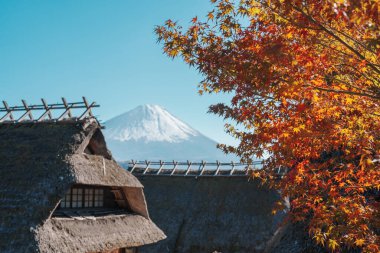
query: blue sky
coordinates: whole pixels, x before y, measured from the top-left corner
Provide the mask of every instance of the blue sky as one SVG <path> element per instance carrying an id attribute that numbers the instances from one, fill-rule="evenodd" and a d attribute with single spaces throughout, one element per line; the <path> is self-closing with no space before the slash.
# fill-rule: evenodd
<path id="1" fill-rule="evenodd" d="M 155 25 L 163 24 L 166 19 L 178 20 L 182 24 L 186 26 L 194 15 L 203 16 L 212 8 L 208 0 L 149 0 L 142 1 L 112 0 L 108 1 L 100 0 L 56 0 L 20 0 L 16 1 L 0 0 L 0 100 L 7 100 L 10 105 L 20 104 L 20 99 L 24 98 L 30 103 L 37 103 L 42 96 L 50 102 L 58 102 L 63 95 L 69 101 L 77 101 L 84 95 L 93 101 L 97 102 L 102 106 L 95 111 L 99 118 L 104 121 L 142 104 L 159 104 L 198 130 L 219 142 L 234 143 L 236 142 L 223 131 L 223 120 L 214 115 L 206 113 L 210 104 L 220 101 L 227 101 L 228 97 L 219 94 L 198 96 L 196 84 L 202 79 L 198 73 L 179 60 L 174 61 L 162 54 L 161 45 L 156 43 L 157 38 L 153 31 Z"/>

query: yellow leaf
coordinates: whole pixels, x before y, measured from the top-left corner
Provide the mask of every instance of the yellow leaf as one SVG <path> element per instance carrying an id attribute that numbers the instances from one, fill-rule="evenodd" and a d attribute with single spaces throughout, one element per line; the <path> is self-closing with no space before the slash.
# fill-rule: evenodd
<path id="1" fill-rule="evenodd" d="M 253 7 L 249 9 L 249 14 L 253 16 L 259 14 L 261 12 L 260 8 L 256 7 Z"/>
<path id="2" fill-rule="evenodd" d="M 348 104 L 352 104 L 353 100 L 353 99 L 349 97 L 345 97 L 347 98 L 345 99 L 347 103 Z"/>
<path id="3" fill-rule="evenodd" d="M 252 175 L 252 177 L 260 177 L 260 173 L 258 172 L 253 172 Z"/>
<path id="4" fill-rule="evenodd" d="M 297 133 L 300 132 L 300 128 L 296 127 L 294 129 L 293 127 L 293 132 Z"/>
<path id="5" fill-rule="evenodd" d="M 316 243 L 323 245 L 324 247 L 325 239 L 322 233 L 318 232 L 318 234 L 317 232 L 313 238 L 318 242 Z"/>
<path id="6" fill-rule="evenodd" d="M 286 38 L 291 39 L 293 38 L 293 34 L 290 32 L 286 34 Z"/>
<path id="7" fill-rule="evenodd" d="M 329 243 L 328 244 L 329 248 L 331 248 L 334 252 L 335 250 L 339 245 L 336 240 L 330 239 L 329 238 Z"/>
<path id="8" fill-rule="evenodd" d="M 313 99 L 316 103 L 317 102 L 320 100 L 319 96 L 315 93 L 313 95 Z"/>
<path id="9" fill-rule="evenodd" d="M 299 183 L 303 182 L 303 178 L 300 176 L 296 176 L 295 178 L 295 182 L 298 183 Z"/>
<path id="10" fill-rule="evenodd" d="M 355 241 L 355 245 L 360 246 L 362 246 L 365 242 L 365 240 L 363 239 L 358 239 Z"/>

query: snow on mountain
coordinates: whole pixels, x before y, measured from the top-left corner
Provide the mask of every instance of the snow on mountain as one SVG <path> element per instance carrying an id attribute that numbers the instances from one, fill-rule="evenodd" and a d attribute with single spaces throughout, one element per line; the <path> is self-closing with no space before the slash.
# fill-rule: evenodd
<path id="1" fill-rule="evenodd" d="M 107 121 L 106 125 L 108 130 L 108 137 L 109 139 L 123 142 L 132 140 L 148 142 L 159 141 L 175 143 L 190 139 L 192 137 L 200 135 L 201 134 L 171 114 L 163 108 L 157 105 L 148 105 L 139 106 L 133 110 Z"/>
<path id="2" fill-rule="evenodd" d="M 104 124 L 106 128 L 104 132 L 107 143 L 116 160 L 121 161 L 126 161 L 131 159 L 138 160 L 179 160 L 183 161 L 188 160 L 198 161 L 202 160 L 211 161 L 219 160 L 226 161 L 236 160 L 235 157 L 225 155 L 222 151 L 216 148 L 217 143 L 191 127 L 176 117 L 160 106 L 156 105 L 142 105 L 130 111 L 111 119 Z"/>

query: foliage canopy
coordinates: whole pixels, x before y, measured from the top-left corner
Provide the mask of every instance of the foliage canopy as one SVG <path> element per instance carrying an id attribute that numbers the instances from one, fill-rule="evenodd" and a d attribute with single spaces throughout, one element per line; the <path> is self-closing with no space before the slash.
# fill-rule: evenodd
<path id="1" fill-rule="evenodd" d="M 203 21 L 193 18 L 189 27 L 185 29 L 170 20 L 155 29 L 165 52 L 170 57 L 182 57 L 190 66 L 195 66 L 204 77 L 199 87 L 199 93 L 228 92 L 234 94 L 230 104 L 217 104 L 210 107 L 211 111 L 236 122 L 241 129 L 226 124 L 226 130 L 241 141 L 237 147 L 220 145 L 227 152 L 233 152 L 248 160 L 254 156 L 261 157 L 266 151 L 269 156 L 262 171 L 254 172 L 252 176 L 261 178 L 290 198 L 292 218 L 296 221 L 306 221 L 309 225 L 309 233 L 317 242 L 333 251 L 338 251 L 345 247 L 361 248 L 366 252 L 380 252 L 380 241 L 379 237 L 380 221 L 379 206 L 380 172 L 379 168 L 380 156 L 380 5 L 378 0 L 257 0 L 244 0 L 237 2 L 226 0 L 213 0 L 214 8 Z M 280 166 L 288 170 L 280 180 L 276 174 Z"/>

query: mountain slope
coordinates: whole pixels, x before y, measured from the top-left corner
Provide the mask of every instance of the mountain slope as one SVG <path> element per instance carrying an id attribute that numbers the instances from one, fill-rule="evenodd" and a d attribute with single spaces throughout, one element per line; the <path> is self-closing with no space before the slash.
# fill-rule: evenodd
<path id="1" fill-rule="evenodd" d="M 202 160 L 211 161 L 220 160 L 224 161 L 237 160 L 231 156 L 227 156 L 220 150 L 216 148 L 217 143 L 199 132 L 168 112 L 168 111 L 157 105 L 142 105 L 130 111 L 111 119 L 105 123 L 106 130 L 104 131 L 108 146 L 112 152 L 116 160 L 120 161 L 124 161 L 132 159 L 137 160 L 187 160 L 198 161 Z"/>

